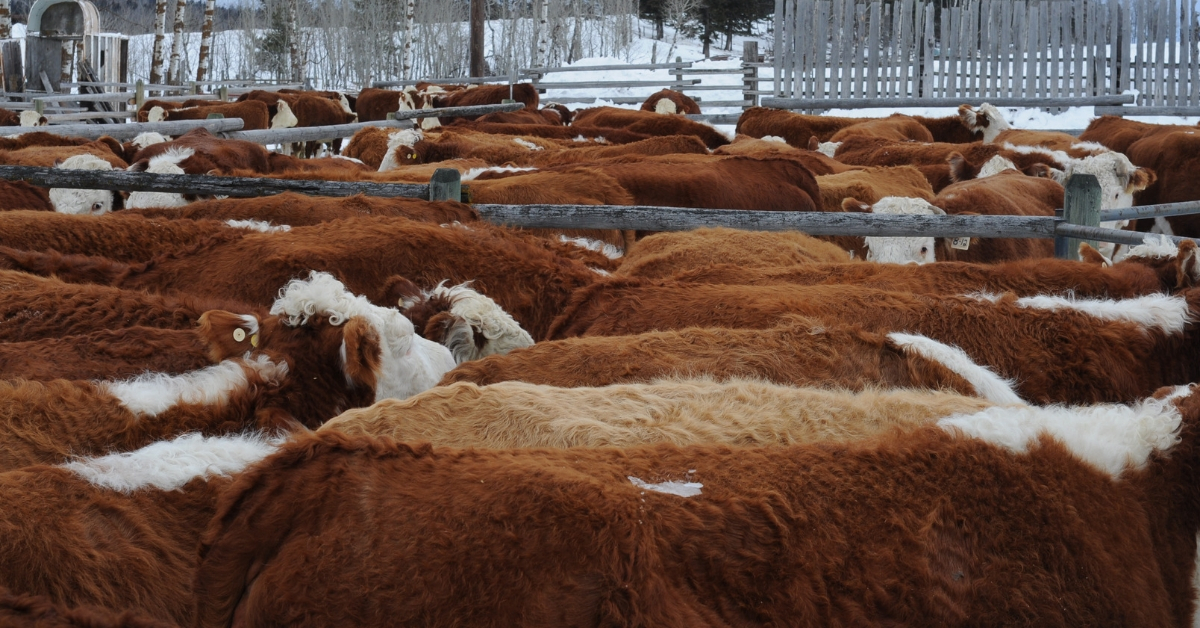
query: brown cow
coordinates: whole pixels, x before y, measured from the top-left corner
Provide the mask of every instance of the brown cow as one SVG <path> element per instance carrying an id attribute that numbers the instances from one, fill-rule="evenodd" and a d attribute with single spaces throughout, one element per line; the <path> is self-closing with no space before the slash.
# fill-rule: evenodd
<path id="1" fill-rule="evenodd" d="M 712 126 L 680 116 L 668 116 L 645 111 L 620 109 L 612 107 L 598 107 L 576 111 L 572 126 L 595 126 L 616 128 L 649 135 L 694 135 L 704 141 L 708 148 L 713 149 L 730 143 L 728 138 Z"/>
<path id="2" fill-rule="evenodd" d="M 993 176 L 956 183 L 943 190 L 930 202 L 950 215 L 978 214 L 983 215 L 1009 215 L 1054 217 L 1055 209 L 1063 207 L 1064 191 L 1060 184 L 1050 179 L 1026 176 L 1014 170 L 1008 170 Z M 942 239 L 938 247 L 938 258 L 942 260 L 987 263 L 1036 257 L 1053 257 L 1054 249 L 1052 240 L 1027 238 L 971 238 L 967 248 L 955 248 L 948 239 Z"/>
<path id="3" fill-rule="evenodd" d="M 681 92 L 668 89 L 664 89 L 653 94 L 644 101 L 639 110 L 648 111 L 660 114 L 701 114 L 701 108 L 695 101 Z"/>
<path id="4" fill-rule="evenodd" d="M 895 167 L 869 168 L 816 177 L 821 196 L 821 210 L 826 212 L 857 211 L 862 207 L 847 207 L 844 202 L 848 199 L 857 199 L 866 204 L 873 205 L 886 197 L 921 199 L 931 202 L 935 192 L 919 169 L 912 167 L 899 166 Z M 863 237 L 849 236 L 826 236 L 821 239 L 832 242 L 844 250 L 851 251 L 857 259 L 867 259 L 869 251 Z M 884 244 L 882 239 L 873 239 L 876 248 Z"/>
<path id="5" fill-rule="evenodd" d="M 456 626 L 478 618 L 508 626 L 591 625 L 717 626 L 790 623 L 803 616 L 812 626 L 865 623 L 1075 626 L 1117 622 L 1137 626 L 1187 625 L 1195 610 L 1193 580 L 1199 515 L 1194 484 L 1200 402 L 1186 389 L 1127 408 L 997 408 L 874 440 L 762 448 L 718 446 L 498 450 L 448 449 L 332 433 L 301 436 L 235 480 L 203 536 L 195 589 L 200 627 L 289 624 L 386 626 L 399 617 L 418 617 L 427 626 Z M 1130 435 L 1111 449 L 1100 449 L 1096 432 Z"/>
<path id="6" fill-rule="evenodd" d="M 0 212 L 0 245 L 24 250 L 45 251 L 53 250 L 61 253 L 93 255 L 120 261 L 147 261 L 157 256 L 191 247 L 205 241 L 222 241 L 240 238 L 245 233 L 220 222 L 208 220 L 173 220 L 165 218 L 148 218 L 122 212 L 104 216 L 81 216 L 35 211 Z"/>
<path id="7" fill-rule="evenodd" d="M 972 359 L 1016 380 L 1022 397 L 1040 403 L 1129 402 L 1163 386 L 1200 379 L 1180 348 L 1185 325 L 1193 316 L 1189 301 L 1200 301 L 1200 292 L 1184 291 L 1181 296 L 1151 295 L 1121 302 L 1097 303 L 1061 297 L 926 296 L 874 290 L 855 286 L 740 286 L 664 283 L 624 278 L 598 282 L 577 292 L 543 338 L 554 339 L 582 335 L 624 335 L 702 325 L 763 329 L 773 326 L 787 313 L 818 317 L 830 322 L 852 321 L 870 331 L 917 333 L 962 348 Z M 1072 338 L 1066 346 L 1060 338 Z"/>
<path id="8" fill-rule="evenodd" d="M 248 101 L 233 103 L 222 103 L 186 108 L 180 108 L 161 112 L 157 109 L 151 109 L 148 116 L 148 121 L 206 120 L 211 114 L 220 114 L 228 119 L 237 118 L 243 120 L 243 130 L 261 130 L 271 128 L 287 128 L 287 124 L 281 121 L 286 118 L 281 111 L 272 118 L 266 104 L 258 101 Z"/>
<path id="9" fill-rule="evenodd" d="M 848 262 L 848 254 L 837 246 L 798 232 L 747 231 L 724 228 L 701 228 L 690 231 L 658 233 L 641 239 L 627 252 L 616 274 L 633 277 L 665 278 L 715 263 L 729 264 L 744 268 L 766 268 L 799 264 Z"/>
<path id="10" fill-rule="evenodd" d="M 1200 130 L 1153 133 L 1131 144 L 1127 150 L 1130 160 L 1138 165 L 1153 169 L 1158 179 L 1136 195 L 1138 204 L 1176 203 L 1200 199 L 1200 182 L 1196 181 L 1195 171 L 1200 162 L 1196 152 L 1200 147 Z M 1200 221 L 1195 214 L 1139 221 L 1139 230 L 1164 233 L 1168 235 L 1195 236 L 1200 234 Z"/>
<path id="11" fill-rule="evenodd" d="M 477 117 L 476 122 L 483 123 L 515 124 L 526 125 L 543 125 L 562 126 L 569 125 L 574 115 L 572 111 L 562 105 L 554 103 L 549 103 L 536 112 L 527 108 L 512 112 L 496 112 Z M 461 118 L 456 120 L 455 125 L 466 121 Z"/>
<path id="12" fill-rule="evenodd" d="M 744 135 L 738 135 L 732 143 L 711 151 L 717 155 L 746 155 L 758 157 L 773 156 L 782 156 L 796 159 L 802 163 L 817 176 L 846 172 L 862 168 L 845 164 L 817 151 L 793 147 L 779 139 L 770 140 L 754 138 Z"/>
<path id="13" fill-rule="evenodd" d="M 268 151 L 260 145 L 250 141 L 219 139 L 203 128 L 196 128 L 172 141 L 152 145 L 138 152 L 129 170 L 165 174 L 217 174 L 238 170 L 249 170 L 267 175 L 271 170 Z M 157 192 L 132 192 L 126 202 L 128 208 L 183 206 L 196 198 L 191 195 Z"/>
<path id="14" fill-rule="evenodd" d="M 126 210 L 129 215 L 140 215 L 150 218 L 183 218 L 199 221 L 264 221 L 273 225 L 308 226 L 336 220 L 369 216 L 392 216 L 440 224 L 455 222 L 468 223 L 480 220 L 478 213 L 468 205 L 449 201 L 435 202 L 399 197 L 390 198 L 359 195 L 339 198 L 314 196 L 287 192 L 276 195 L 254 198 L 233 198 L 199 201 L 180 208 L 153 208 Z"/>
<path id="15" fill-rule="evenodd" d="M 1116 116 L 1107 115 L 1094 118 L 1077 140 L 1084 142 L 1094 142 L 1105 146 L 1114 151 L 1128 154 L 1127 150 L 1131 144 L 1147 136 L 1161 133 L 1197 131 L 1198 127 L 1186 125 L 1164 125 L 1147 123 Z"/>
<path id="16" fill-rule="evenodd" d="M 51 203 L 48 193 L 45 189 L 31 185 L 24 181 L 0 181 L 0 211 L 19 210 L 51 211 L 55 209 Z"/>
<path id="17" fill-rule="evenodd" d="M 93 141 L 85 138 L 68 137 L 45 131 L 33 131 L 24 133 L 11 137 L 0 137 L 0 150 L 11 151 L 37 146 L 48 147 L 77 146 L 91 143 Z"/>
<path id="18" fill-rule="evenodd" d="M 457 119 L 450 128 L 465 129 L 478 132 L 504 135 L 529 136 L 551 139 L 575 141 L 592 140 L 602 143 L 621 144 L 644 140 L 651 136 L 649 133 L 631 131 L 626 129 L 582 124 L 574 124 L 567 126 L 516 124 L 497 123 Z"/>
<path id="19" fill-rule="evenodd" d="M 431 96 L 435 108 L 460 107 L 493 104 L 500 104 L 503 100 L 511 99 L 524 104 L 526 110 L 537 111 L 539 106 L 539 94 L 537 88 L 531 83 L 517 83 L 512 85 L 472 85 L 465 89 L 447 91 L 443 88 L 439 91 L 433 91 L 428 87 L 423 91 Z M 443 119 L 443 123 L 457 118 L 474 119 L 480 116 L 456 116 Z"/>
<path id="20" fill-rule="evenodd" d="M 134 326 L 115 330 L 100 330 L 86 334 L 20 342 L 0 342 L 0 379 L 50 380 L 55 379 L 86 380 L 131 377 L 147 371 L 168 374 L 177 374 L 200 369 L 211 364 L 207 346 L 195 331 Z"/>
<path id="21" fill-rule="evenodd" d="M 912 117 L 899 114 L 894 114 L 885 118 L 870 119 L 842 128 L 832 135 L 828 141 L 835 142 L 840 142 L 850 137 L 866 136 L 895 141 L 907 141 L 930 142 L 934 141 L 932 134 L 925 125 Z"/>
<path id="22" fill-rule="evenodd" d="M 760 107 L 754 107 L 742 113 L 736 126 L 736 132 L 756 138 L 773 137 L 780 138 L 793 147 L 807 149 L 811 139 L 815 137 L 820 142 L 829 141 L 832 136 L 843 128 L 870 120 L 865 118 L 852 118 L 798 114 L 783 110 Z"/>
<path id="23" fill-rule="evenodd" d="M 592 161 L 600 161 L 625 155 L 639 155 L 652 156 L 659 155 L 692 154 L 706 155 L 710 152 L 699 139 L 691 135 L 651 137 L 640 141 L 609 146 L 600 146 L 589 144 L 557 151 L 538 151 L 532 157 L 532 165 L 539 167 L 550 167 L 568 164 L 582 164 Z"/>

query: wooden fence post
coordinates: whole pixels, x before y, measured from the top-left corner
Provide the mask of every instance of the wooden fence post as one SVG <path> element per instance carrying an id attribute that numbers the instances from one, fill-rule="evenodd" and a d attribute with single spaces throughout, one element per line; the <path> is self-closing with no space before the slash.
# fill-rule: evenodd
<path id="1" fill-rule="evenodd" d="M 747 102 L 743 106 L 744 110 L 758 105 L 758 97 L 756 93 L 758 89 L 758 50 L 757 41 L 745 41 L 743 49 L 743 100 Z"/>
<path id="2" fill-rule="evenodd" d="M 229 85 L 221 85 L 218 92 L 219 96 L 219 100 L 222 102 L 229 102 Z"/>
<path id="3" fill-rule="evenodd" d="M 135 86 L 135 94 L 134 101 L 136 110 L 140 110 L 146 99 L 144 80 L 138 79 Z"/>
<path id="4" fill-rule="evenodd" d="M 683 86 L 682 84 L 683 80 L 683 69 L 678 66 L 671 69 L 670 73 L 674 75 L 676 84 L 671 88 L 677 90 L 681 90 Z M 678 55 L 675 59 L 675 64 L 682 64 L 682 58 Z"/>
<path id="5" fill-rule="evenodd" d="M 461 175 L 458 170 L 450 168 L 437 168 L 431 178 L 429 192 L 429 201 L 461 201 Z"/>
<path id="6" fill-rule="evenodd" d="M 1097 179 L 1094 175 L 1079 174 L 1070 176 L 1066 185 L 1063 215 L 1061 219 L 1070 224 L 1098 227 L 1100 222 L 1101 190 Z M 1064 237 L 1055 237 L 1055 256 L 1060 259 L 1079 260 L 1079 245 L 1083 240 Z M 1096 241 L 1088 241 L 1091 246 L 1097 246 Z"/>

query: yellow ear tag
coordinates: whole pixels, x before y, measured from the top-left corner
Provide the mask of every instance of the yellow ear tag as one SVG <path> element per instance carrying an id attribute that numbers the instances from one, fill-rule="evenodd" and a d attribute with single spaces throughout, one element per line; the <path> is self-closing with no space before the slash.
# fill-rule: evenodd
<path id="1" fill-rule="evenodd" d="M 252 335 L 250 340 L 252 347 L 257 347 L 258 345 L 258 338 L 259 338 L 258 334 L 253 334 L 255 335 Z"/>
<path id="2" fill-rule="evenodd" d="M 234 340 L 239 343 L 245 340 L 246 336 L 246 332 L 240 328 L 236 328 L 233 333 Z"/>

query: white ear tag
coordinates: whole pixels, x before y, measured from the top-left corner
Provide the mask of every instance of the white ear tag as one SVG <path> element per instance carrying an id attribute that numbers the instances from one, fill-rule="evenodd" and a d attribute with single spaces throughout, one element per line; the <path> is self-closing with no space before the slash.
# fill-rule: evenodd
<path id="1" fill-rule="evenodd" d="M 246 332 L 240 328 L 236 328 L 233 333 L 234 340 L 239 343 L 245 340 L 246 336 Z"/>
<path id="2" fill-rule="evenodd" d="M 951 248 L 959 250 L 968 250 L 970 243 L 970 237 L 963 237 L 961 238 L 953 238 L 951 241 Z"/>

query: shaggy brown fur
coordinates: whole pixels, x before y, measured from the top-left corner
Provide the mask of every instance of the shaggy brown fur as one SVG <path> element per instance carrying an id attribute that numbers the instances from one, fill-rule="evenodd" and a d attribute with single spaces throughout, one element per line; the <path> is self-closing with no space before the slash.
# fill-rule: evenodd
<path id="1" fill-rule="evenodd" d="M 597 172 L 586 165 L 552 171 L 519 172 L 497 178 L 480 176 L 469 183 L 471 203 L 496 204 L 549 204 L 572 205 L 635 205 L 634 197 L 620 185 L 616 179 L 602 172 Z"/>
<path id="2" fill-rule="evenodd" d="M 417 199 L 376 197 L 360 195 L 341 198 L 322 197 L 291 193 L 254 198 L 232 198 L 201 201 L 177 208 L 152 208 L 129 210 L 123 213 L 138 214 L 148 217 L 183 218 L 194 220 L 259 220 L 278 225 L 305 226 L 337 220 L 370 216 L 391 216 L 442 224 L 456 221 L 464 223 L 479 221 L 479 214 L 468 205 L 455 202 L 430 202 Z"/>
<path id="3" fill-rule="evenodd" d="M 0 586 L 0 624 L 8 628 L 169 628 L 173 625 L 149 618 L 140 613 L 128 610 L 117 612 L 90 606 L 63 607 L 52 603 L 45 597 L 26 594 L 16 594 Z"/>
<path id="4" fill-rule="evenodd" d="M 680 92 L 668 89 L 664 89 L 653 94 L 644 101 L 640 108 L 642 111 L 646 111 L 658 113 L 657 109 L 659 101 L 664 99 L 669 101 L 673 104 L 671 114 L 701 114 L 701 108 L 693 99 Z"/>
<path id="5" fill-rule="evenodd" d="M 359 160 L 374 170 L 378 170 L 388 151 L 389 134 L 396 130 L 369 126 L 361 129 L 354 134 L 344 148 L 341 155 Z"/>
<path id="6" fill-rule="evenodd" d="M 1132 143 L 1127 150 L 1128 157 L 1135 165 L 1153 169 L 1158 177 L 1154 182 L 1136 195 L 1136 205 L 1183 202 L 1200 199 L 1200 182 L 1195 175 L 1200 161 L 1200 138 L 1194 129 L 1190 132 L 1156 132 Z M 1168 218 L 1168 221 L 1175 235 L 1192 237 L 1200 234 L 1200 217 L 1189 215 Z M 1153 220 L 1140 221 L 1139 230 L 1148 230 Z"/>
<path id="7" fill-rule="evenodd" d="M 512 112 L 497 112 L 483 115 L 475 119 L 481 123 L 515 124 L 524 125 L 548 125 L 561 126 L 569 124 L 574 113 L 562 105 L 550 104 L 535 112 L 528 109 L 524 109 Z"/>
<path id="8" fill-rule="evenodd" d="M 124 160 L 122 149 L 114 150 L 112 145 L 107 142 L 97 140 L 79 145 L 57 146 L 33 146 L 16 150 L 6 150 L 0 149 L 0 164 L 9 165 L 52 167 L 72 156 L 86 154 L 93 155 L 109 163 L 115 169 L 125 169 L 129 164 Z"/>
<path id="9" fill-rule="evenodd" d="M 1080 141 L 1077 137 L 1062 132 L 1015 129 L 1000 132 L 993 142 L 1002 145 L 1007 143 L 1016 146 L 1035 146 L 1064 152 L 1073 158 L 1081 158 L 1106 151 L 1087 148 L 1076 148 Z"/>
<path id="10" fill-rule="evenodd" d="M 450 128 L 457 130 L 465 129 L 482 133 L 542 138 L 572 141 L 579 137 L 614 144 L 622 144 L 646 139 L 652 135 L 644 132 L 635 132 L 625 129 L 583 124 L 573 124 L 567 127 L 558 126 L 538 125 L 473 122 L 457 119 Z"/>
<path id="11" fill-rule="evenodd" d="M 982 132 L 973 132 L 967 128 L 960 116 L 955 115 L 937 118 L 929 118 L 921 116 L 911 116 L 930 131 L 934 142 L 961 143 L 971 143 L 982 139 Z"/>
<path id="12" fill-rule="evenodd" d="M 676 135 L 694 135 L 703 141 L 708 148 L 712 149 L 729 144 L 729 139 L 711 126 L 680 116 L 666 116 L 644 111 L 619 109 L 611 107 L 598 107 L 577 111 L 571 125 L 609 127 L 655 136 Z"/>
<path id="13" fill-rule="evenodd" d="M 86 334 L 22 342 L 0 342 L 0 379 L 52 380 L 57 379 L 83 380 L 128 378 L 147 371 L 176 374 L 199 369 L 212 364 L 208 356 L 208 347 L 194 331 L 133 326 L 121 329 L 96 331 Z"/>
<path id="14" fill-rule="evenodd" d="M 1020 397 L 1038 403 L 1127 402 L 1147 396 L 1159 387 L 1200 380 L 1182 336 L 1165 336 L 1163 332 L 1122 321 L 1104 320 L 1071 310 L 1050 311 L 1018 307 L 1009 295 L 995 303 L 967 297 L 914 295 L 849 286 L 733 286 L 667 283 L 622 278 L 598 282 L 577 292 L 544 338 L 553 339 L 583 335 L 625 335 L 703 325 L 761 329 L 770 328 L 788 313 L 810 316 L 832 323 L 852 322 L 874 332 L 903 332 L 921 334 L 962 349 L 977 363 L 990 367 L 1004 377 L 1016 379 Z M 1200 301 L 1200 294 L 1188 293 L 1188 299 Z"/>
<path id="15" fill-rule="evenodd" d="M 725 228 L 700 228 L 693 231 L 658 233 L 639 240 L 636 245 L 627 251 L 617 274 L 633 277 L 663 278 L 716 263 L 733 265 L 744 268 L 765 268 L 798 264 L 840 262 L 847 262 L 850 258 L 845 251 L 834 245 L 797 232 L 777 232 L 743 231 Z"/>
<path id="16" fill-rule="evenodd" d="M 1095 117 L 1079 137 L 1077 141 L 1098 143 L 1107 147 L 1112 150 L 1128 154 L 1128 147 L 1142 138 L 1161 133 L 1169 133 L 1179 131 L 1189 131 L 1194 132 L 1198 131 L 1198 126 L 1181 125 L 1164 125 L 1147 123 L 1116 116 L 1106 116 Z"/>
<path id="17" fill-rule="evenodd" d="M 1012 161 L 1022 172 L 1033 175 L 1048 167 L 1060 170 L 1064 169 L 1065 164 L 1056 161 L 1047 153 L 1022 153 L 1003 149 L 1000 145 L 977 142 L 967 144 L 899 142 L 868 137 L 853 137 L 846 140 L 836 149 L 835 158 L 846 164 L 872 166 L 922 165 L 935 166 L 944 166 L 957 154 L 971 164 L 981 165 L 995 156 L 1000 155 Z"/>
<path id="18" fill-rule="evenodd" d="M 0 181 L 0 211 L 18 210 L 55 211 L 51 203 L 46 189 L 34 186 L 22 181 Z"/>
<path id="19" fill-rule="evenodd" d="M 57 147 L 78 146 L 88 144 L 93 141 L 85 138 L 68 137 L 45 131 L 32 131 L 12 137 L 0 137 L 0 150 L 13 151 L 35 146 L 48 147 Z"/>
<path id="20" fill-rule="evenodd" d="M 444 376 L 442 385 L 463 381 L 483 385 L 506 381 L 518 381 L 564 387 L 593 386 L 654 381 L 663 378 L 707 376 L 719 381 L 734 378 L 755 378 L 786 385 L 827 387 L 854 390 L 877 387 L 947 389 L 966 395 L 977 394 L 973 386 L 939 363 L 905 351 L 881 335 L 842 325 L 828 325 L 813 319 L 786 317 L 775 327 L 759 330 L 693 328 L 628 336 L 574 338 L 538 343 L 534 346 L 462 364 Z"/>
<path id="21" fill-rule="evenodd" d="M 769 136 L 782 137 L 789 145 L 806 150 L 809 146 L 811 138 L 816 137 L 819 142 L 826 142 L 836 133 L 844 128 L 872 120 L 868 118 L 851 118 L 798 114 L 783 110 L 760 107 L 754 107 L 743 112 L 739 118 L 736 128 L 736 133 L 758 138 Z"/>
<path id="22" fill-rule="evenodd" d="M 1022 297 L 1042 294 L 1073 294 L 1079 297 L 1126 298 L 1174 290 L 1174 285 L 1167 285 L 1176 275 L 1159 274 L 1155 269 L 1141 263 L 1123 262 L 1111 267 L 1104 267 L 1091 263 L 1052 259 L 1035 259 L 993 264 L 953 262 L 919 265 L 844 263 L 810 263 L 764 268 L 752 268 L 733 263 L 720 263 L 679 272 L 671 280 L 711 284 L 763 285 L 820 285 L 843 284 L 885 290 L 935 295 L 959 295 L 982 291 L 994 293 L 1012 292 Z"/>
<path id="23" fill-rule="evenodd" d="M 712 154 L 723 155 L 744 155 L 758 157 L 779 156 L 797 159 L 816 176 L 833 174 L 861 169 L 856 166 L 849 166 L 818 152 L 794 147 L 788 144 L 775 141 L 762 140 L 745 135 L 738 135 L 732 143 L 714 150 Z"/>
<path id="24" fill-rule="evenodd" d="M 415 160 L 396 160 L 400 164 L 415 163 L 433 163 L 451 159 L 468 158 L 482 159 L 490 165 L 497 166 L 504 165 L 531 166 L 534 162 L 534 156 L 549 151 L 558 151 L 573 148 L 573 143 L 559 140 L 551 140 L 538 137 L 517 137 L 476 132 L 457 128 L 448 128 L 439 133 L 429 135 L 414 146 Z"/>
<path id="25" fill-rule="evenodd" d="M 624 449 L 456 450 L 329 433 L 301 437 L 234 481 L 203 537 L 195 589 L 200 627 L 291 624 L 385 626 L 399 617 L 419 617 L 425 626 L 438 627 L 483 621 L 507 626 L 652 625 L 666 628 L 766 624 L 849 625 L 859 623 L 1074 626 L 1113 623 L 1131 626 L 1186 625 L 1194 608 L 1191 584 L 1196 544 L 1197 402 L 1185 401 L 1182 443 L 1116 479 L 1084 462 L 1056 439 L 1035 440 L 1023 454 L 933 427 L 865 442 L 761 448 L 662 445 Z M 643 482 L 694 482 L 701 494 L 683 498 L 637 486 L 630 478 Z"/>
<path id="26" fill-rule="evenodd" d="M 146 99 L 140 108 L 136 111 L 137 122 L 147 122 L 150 110 L 156 107 L 160 107 L 166 112 L 182 108 L 184 106 L 182 102 L 166 101 L 155 99 Z"/>
<path id="27" fill-rule="evenodd" d="M 228 478 L 196 479 L 179 490 L 165 491 L 150 488 L 127 494 L 94 486 L 64 468 L 37 466 L 0 474 L 0 498 L 6 504 L 0 515 L 0 584 L 14 591 L 43 596 L 51 603 L 67 606 L 93 605 L 116 613 L 134 609 L 158 621 L 190 625 L 194 612 L 192 582 L 199 536 L 214 512 L 217 495 L 230 484 Z"/>
<path id="28" fill-rule="evenodd" d="M 282 285 L 315 269 L 332 273 L 354 293 L 368 295 L 374 302 L 392 305 L 379 300 L 386 279 L 398 274 L 422 285 L 434 285 L 446 279 L 451 285 L 474 280 L 473 288 L 493 299 L 535 337 L 541 337 L 574 289 L 592 282 L 599 276 L 583 264 L 563 255 L 566 245 L 480 223 L 441 226 L 399 218 L 370 217 L 295 228 L 286 233 L 248 234 L 237 242 L 229 242 L 133 266 L 92 258 L 3 251 L 5 257 L 27 268 L 84 281 L 99 281 L 132 289 L 146 289 L 244 301 L 265 306 L 272 303 Z"/>
<path id="29" fill-rule="evenodd" d="M 533 156 L 532 164 L 539 167 L 550 167 L 568 164 L 575 164 L 608 159 L 625 155 L 648 155 L 697 154 L 706 155 L 710 152 L 699 139 L 690 135 L 653 137 L 640 141 L 610 146 L 587 145 L 553 152 L 549 151 L 538 151 Z"/>
<path id="30" fill-rule="evenodd" d="M 1017 171 L 1009 170 L 989 177 L 956 183 L 945 188 L 930 202 L 950 215 L 962 214 L 1034 216 L 1053 217 L 1055 209 L 1063 207 L 1064 197 L 1063 186 L 1051 179 L 1027 176 Z M 1054 242 L 1048 239 L 1020 238 L 971 238 L 969 248 L 965 250 L 951 248 L 948 238 L 938 239 L 937 260 L 987 263 L 1032 258 L 1048 258 L 1054 256 Z"/>
<path id="31" fill-rule="evenodd" d="M 564 388 L 507 381 L 484 387 L 465 382 L 433 389 L 404 401 L 386 400 L 368 408 L 352 410 L 324 424 L 321 429 L 356 435 L 386 436 L 404 442 L 427 442 L 440 447 L 526 448 L 545 447 L 630 447 L 664 442 L 679 445 L 718 443 L 742 446 L 852 441 L 897 429 L 923 425 L 957 413 L 973 413 L 994 405 L 989 401 L 947 393 L 900 390 L 867 390 L 857 393 L 790 387 L 755 381 L 680 380 L 589 388 Z"/>
<path id="32" fill-rule="evenodd" d="M 473 86 L 467 89 L 432 94 L 435 108 L 470 106 L 490 104 L 499 104 L 506 99 L 512 99 L 524 104 L 526 110 L 537 111 L 539 104 L 539 94 L 537 88 L 531 83 L 518 83 L 511 85 L 487 85 Z M 459 116 L 457 118 L 474 119 L 479 116 Z M 447 120 L 452 120 L 456 118 L 443 118 L 443 123 Z"/>
<path id="33" fill-rule="evenodd" d="M 899 114 L 894 114 L 885 118 L 871 119 L 848 126 L 841 129 L 832 135 L 829 141 L 840 142 L 850 137 L 872 137 L 897 141 L 933 142 L 933 136 L 926 126 L 912 117 Z"/>
<path id="34" fill-rule="evenodd" d="M 119 261 L 142 261 L 203 242 L 236 240 L 245 233 L 219 222 L 207 220 L 174 220 L 163 218 L 147 218 L 132 213 L 120 212 L 104 216 L 72 215 L 34 211 L 0 212 L 0 245 L 24 250 L 43 251 L 53 250 L 62 253 L 100 256 Z"/>
<path id="35" fill-rule="evenodd" d="M 323 171 L 331 169 L 340 169 L 352 172 L 372 172 L 378 170 L 356 160 L 331 157 L 302 159 L 277 153 L 269 153 L 268 160 L 270 170 L 272 175 L 289 174 L 294 172 L 317 171 Z"/>

